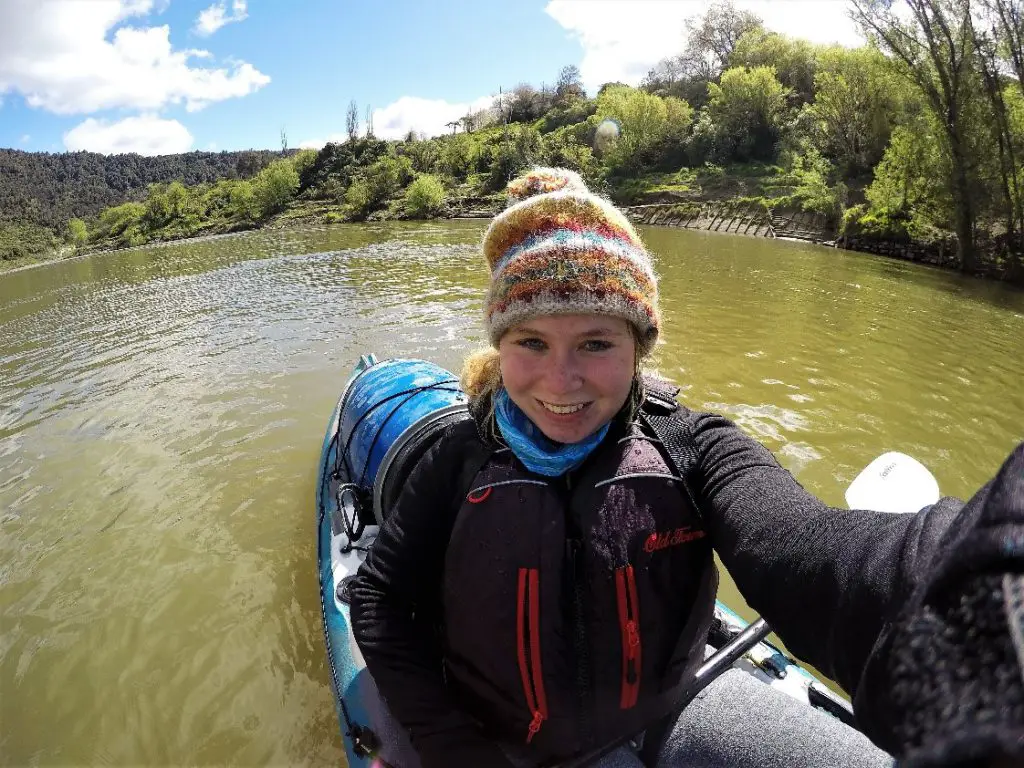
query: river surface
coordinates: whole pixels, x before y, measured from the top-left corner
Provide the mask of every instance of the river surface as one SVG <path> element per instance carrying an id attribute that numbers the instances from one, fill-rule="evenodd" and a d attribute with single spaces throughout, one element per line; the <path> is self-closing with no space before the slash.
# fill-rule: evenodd
<path id="1" fill-rule="evenodd" d="M 485 223 L 469 222 L 352 226 L 254 233 L 99 255 L 0 276 L 0 763 L 8 765 L 336 765 L 344 760 L 325 662 L 315 565 L 314 484 L 324 426 L 358 355 L 425 357 L 457 371 L 464 353 L 484 342 L 480 317 L 486 272 L 477 248 Z M 801 244 L 665 229 L 643 231 L 658 259 L 666 330 L 655 367 L 681 384 L 687 405 L 723 412 L 766 444 L 806 487 L 831 505 L 842 505 L 844 488 L 873 457 L 889 449 L 913 454 L 934 472 L 944 493 L 965 497 L 990 477 L 1024 432 L 1024 294 L 1010 288 L 907 263 Z M 743 612 L 739 596 L 726 580 L 722 597 Z"/>

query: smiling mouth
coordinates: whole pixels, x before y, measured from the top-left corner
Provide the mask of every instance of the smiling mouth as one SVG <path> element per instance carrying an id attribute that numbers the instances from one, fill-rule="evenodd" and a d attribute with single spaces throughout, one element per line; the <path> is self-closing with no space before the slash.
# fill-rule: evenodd
<path id="1" fill-rule="evenodd" d="M 584 409 L 590 403 L 583 403 L 568 405 L 557 405 L 538 400 L 544 409 L 551 413 L 558 415 L 568 415 L 576 413 Z"/>

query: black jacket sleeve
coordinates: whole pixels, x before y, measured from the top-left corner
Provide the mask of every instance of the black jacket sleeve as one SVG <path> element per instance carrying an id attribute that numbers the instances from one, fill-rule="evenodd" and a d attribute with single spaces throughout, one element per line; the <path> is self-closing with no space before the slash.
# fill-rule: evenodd
<path id="1" fill-rule="evenodd" d="M 713 545 L 747 603 L 767 620 L 793 653 L 839 683 L 846 691 L 854 692 L 869 653 L 884 624 L 920 578 L 960 503 L 946 498 L 921 515 L 904 515 L 830 508 L 802 488 L 788 471 L 780 466 L 769 451 L 723 417 L 700 414 L 694 418 L 694 435 L 698 450 L 697 493 L 704 508 Z"/>
<path id="2" fill-rule="evenodd" d="M 1013 623 L 1022 619 L 999 613 L 997 604 L 1016 582 L 1001 582 L 1024 568 L 1024 446 L 1017 447 L 995 482 L 1003 487 L 993 512 L 988 484 L 966 505 L 948 497 L 914 515 L 829 508 L 807 492 L 775 460 L 770 452 L 722 417 L 702 414 L 692 417 L 699 457 L 695 483 L 714 547 L 749 605 L 764 616 L 792 652 L 835 680 L 855 697 L 855 712 L 871 739 L 902 758 L 931 754 L 940 762 L 964 757 L 949 744 L 970 744 L 978 751 L 968 756 L 1018 755 L 1005 746 L 1014 740 L 1024 752 L 1024 711 L 1021 664 L 1014 652 Z M 964 711 L 964 702 L 987 691 L 988 699 L 973 707 L 974 721 L 1003 725 L 987 736 L 950 716 Z M 990 682 L 969 691 L 956 688 L 968 668 Z M 951 594 L 935 587 L 954 583 L 945 575 L 951 561 L 959 564 L 962 580 Z M 936 632 L 949 640 L 929 649 L 929 661 L 916 654 Z M 971 637 L 978 637 L 979 621 L 991 632 L 983 648 L 971 649 Z M 945 595 L 946 620 L 926 596 Z M 987 529 L 982 509 L 999 519 L 998 534 Z M 999 615 L 983 620 L 980 606 L 963 613 L 972 600 Z M 1018 542 L 1013 558 L 1006 542 Z M 945 664 L 948 679 L 936 683 Z M 989 542 L 985 555 L 975 542 Z M 1003 552 L 1002 562 L 991 551 Z"/>
<path id="3" fill-rule="evenodd" d="M 440 591 L 445 552 L 459 505 L 454 502 L 467 461 L 472 461 L 461 448 L 476 438 L 464 422 L 442 437 L 415 466 L 395 505 L 379 531 L 378 537 L 352 585 L 351 614 L 355 638 L 378 688 L 397 720 L 406 728 L 425 768 L 457 765 L 510 766 L 498 746 L 485 738 L 469 715 L 460 710 L 445 686 L 442 668 L 442 651 L 436 634 L 441 618 Z"/>

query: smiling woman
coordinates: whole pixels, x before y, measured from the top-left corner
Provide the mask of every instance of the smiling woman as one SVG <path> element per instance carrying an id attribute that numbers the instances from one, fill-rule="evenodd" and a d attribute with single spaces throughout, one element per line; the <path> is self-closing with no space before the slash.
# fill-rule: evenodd
<path id="1" fill-rule="evenodd" d="M 499 347 L 501 377 L 507 396 L 548 439 L 559 443 L 575 443 L 593 435 L 608 424 L 626 401 L 635 377 L 639 350 L 629 324 L 624 319 L 595 315 L 564 315 L 530 319 L 529 324 L 516 325 L 502 338 Z"/>
<path id="2" fill-rule="evenodd" d="M 985 539 L 986 516 L 1002 517 L 1015 532 L 1024 522 L 1024 508 L 1005 495 L 988 509 L 983 491 L 968 506 L 948 497 L 908 515 L 830 509 L 801 486 L 762 446 L 720 415 L 688 411 L 674 400 L 678 389 L 638 370 L 662 331 L 657 283 L 650 254 L 633 227 L 611 203 L 589 192 L 576 173 L 540 167 L 509 184 L 510 205 L 493 220 L 482 241 L 491 279 L 483 310 L 491 348 L 467 358 L 462 379 L 471 418 L 447 424 L 402 473 L 402 489 L 376 509 L 374 539 L 358 546 L 366 557 L 347 589 L 352 631 L 382 701 L 373 700 L 372 734 L 355 754 L 402 766 L 486 765 L 507 768 L 553 764 L 613 766 L 737 765 L 786 765 L 880 767 L 927 752 L 946 760 L 970 744 L 972 756 L 1024 755 L 1012 739 L 1014 702 L 1024 702 L 1020 672 L 1006 627 L 1013 623 L 994 585 L 1014 572 L 1024 553 L 1010 552 L 983 563 L 974 544 L 957 549 L 946 542 Z M 691 728 L 677 707 L 704 689 L 705 646 L 710 637 L 718 579 L 712 546 L 750 605 L 760 611 L 790 649 L 855 696 L 858 733 L 852 716 L 805 725 L 788 713 L 786 701 L 752 692 L 735 695 L 746 720 L 769 722 L 777 744 L 761 738 L 752 750 L 739 736 L 710 738 L 711 760 L 697 758 Z M 950 558 L 982 574 L 956 579 L 950 604 L 923 605 L 923 587 L 937 587 L 937 563 Z M 950 628 L 932 651 L 949 665 L 912 658 L 928 621 Z M 964 683 L 933 684 L 939 669 L 970 669 L 964 680 L 998 679 L 983 696 Z M 977 637 L 989 620 L 1002 627 L 978 647 L 949 638 Z M 1002 470 L 1008 487 L 1024 461 L 1022 445 Z M 350 552 L 362 533 L 353 533 L 341 551 Z M 372 402 L 374 397 L 359 392 L 352 402 Z M 644 732 L 642 752 L 629 743 Z M 972 528 L 963 539 L 946 529 Z M 349 689 L 334 679 L 342 702 Z"/>

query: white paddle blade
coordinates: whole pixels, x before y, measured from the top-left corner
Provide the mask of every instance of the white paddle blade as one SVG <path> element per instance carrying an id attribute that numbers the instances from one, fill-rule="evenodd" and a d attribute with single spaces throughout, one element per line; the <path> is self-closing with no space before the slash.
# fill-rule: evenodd
<path id="1" fill-rule="evenodd" d="M 938 501 L 940 494 L 937 481 L 927 468 L 910 456 L 897 452 L 888 452 L 873 460 L 848 487 L 845 498 L 849 508 L 895 513 L 916 513 L 922 508 Z"/>

